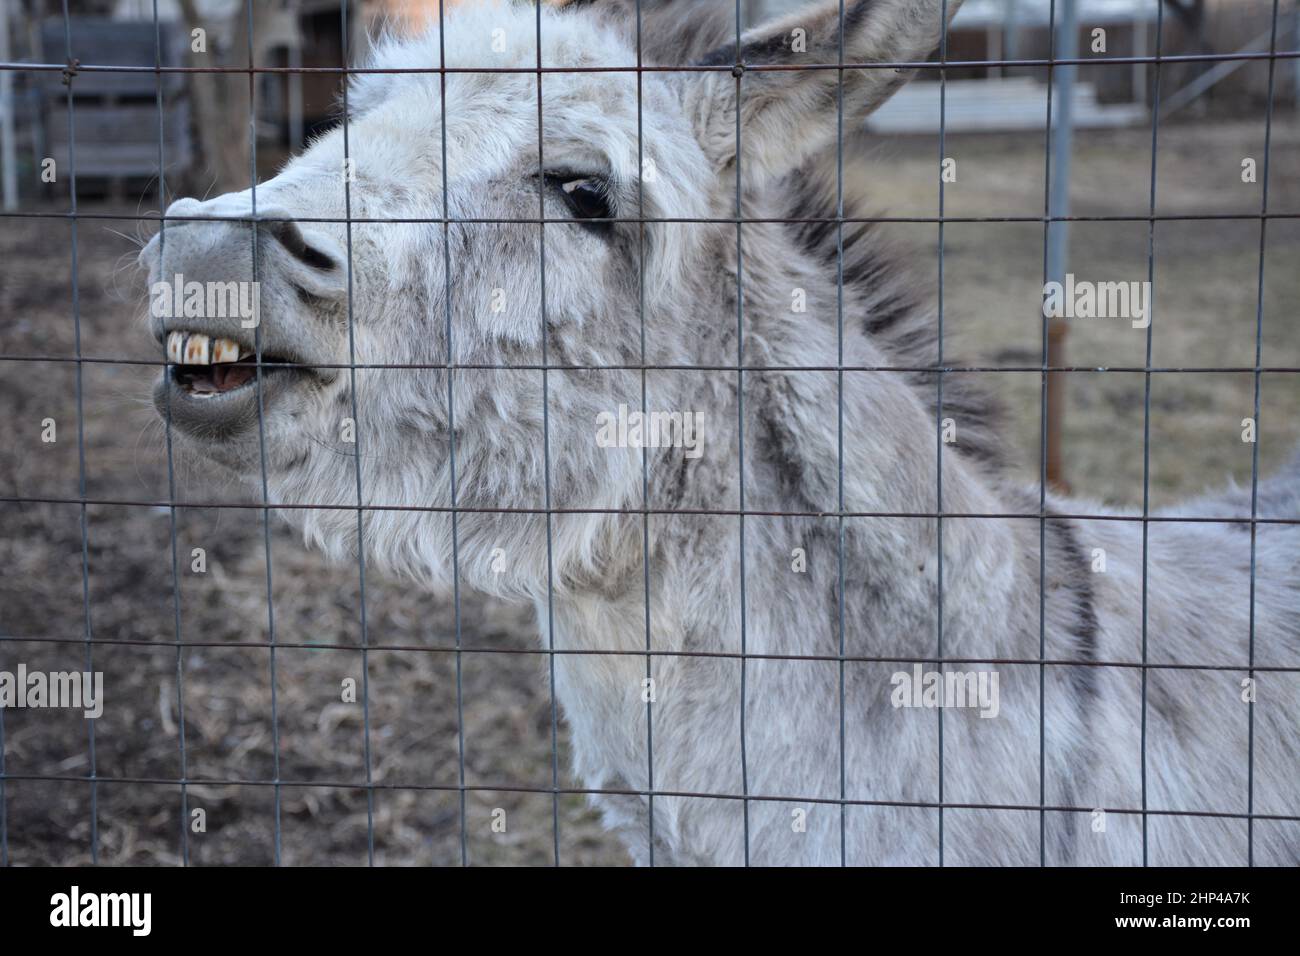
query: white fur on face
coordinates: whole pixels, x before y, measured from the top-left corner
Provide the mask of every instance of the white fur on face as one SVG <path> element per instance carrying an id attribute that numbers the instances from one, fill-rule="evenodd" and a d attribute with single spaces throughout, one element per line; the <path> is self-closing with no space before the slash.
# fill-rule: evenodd
<path id="1" fill-rule="evenodd" d="M 351 308 L 315 317 L 332 331 L 335 363 L 408 367 L 357 370 L 355 377 L 362 494 L 369 504 L 450 508 L 450 404 L 445 368 L 448 357 L 471 368 L 456 373 L 452 381 L 461 507 L 537 507 L 545 498 L 541 374 L 481 367 L 542 365 L 544 321 L 550 363 L 609 365 L 638 363 L 641 317 L 694 317 L 701 308 L 695 278 L 714 269 L 701 247 L 712 229 L 649 223 L 642 239 L 635 224 L 619 224 L 602 233 L 569 222 L 572 215 L 537 173 L 592 174 L 608 180 L 617 218 L 705 218 L 715 214 L 720 185 L 682 110 L 680 78 L 633 71 L 542 73 L 539 112 L 536 14 L 531 8 L 467 5 L 447 17 L 443 33 L 382 43 L 371 64 L 375 70 L 435 70 L 443 60 L 455 72 L 358 74 L 347 94 L 348 127 L 331 130 L 256 192 L 259 208 L 274 204 L 303 219 L 354 220 L 313 225 L 351 253 Z M 592 424 L 616 391 L 635 398 L 631 372 L 604 376 L 552 376 L 547 385 L 555 447 L 566 449 L 550 463 L 557 502 L 622 507 L 638 485 L 639 455 L 589 450 Z M 356 498 L 353 449 L 337 440 L 345 419 L 351 418 L 351 375 L 346 373 L 285 422 L 268 414 L 268 477 L 278 499 L 345 505 Z M 445 579 L 451 555 L 448 515 L 378 511 L 371 520 L 376 560 L 427 579 Z M 636 52 L 620 34 L 591 17 L 546 10 L 541 14 L 542 64 L 555 67 L 636 66 Z M 536 533 L 535 521 L 492 514 L 462 518 L 463 564 L 472 575 L 479 541 L 486 555 L 501 537 Z M 356 524 L 343 512 L 313 511 L 297 515 L 309 539 L 338 555 L 355 549 Z M 528 594 L 545 583 L 544 566 L 520 565 L 514 575 L 485 579 L 495 589 Z M 237 449 L 205 449 L 251 477 L 261 470 L 255 441 Z M 608 521 L 573 531 L 576 561 L 592 562 Z M 545 266 L 538 217 L 544 217 Z"/>

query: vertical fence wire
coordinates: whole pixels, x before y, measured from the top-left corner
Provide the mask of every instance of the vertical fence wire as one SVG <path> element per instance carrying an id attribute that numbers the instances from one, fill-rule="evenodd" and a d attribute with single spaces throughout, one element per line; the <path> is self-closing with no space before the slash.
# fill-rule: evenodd
<path id="1" fill-rule="evenodd" d="M 351 50 L 348 13 L 348 0 L 343 0 L 341 8 L 341 31 L 342 61 L 345 68 L 342 85 L 342 107 L 343 177 L 345 216 L 347 288 L 347 316 L 351 407 L 353 430 L 353 452 L 357 506 L 356 511 L 361 643 L 363 726 L 363 756 L 366 785 L 367 813 L 367 860 L 369 865 L 374 866 L 374 804 L 369 697 L 368 648 L 369 644 L 366 593 L 365 533 L 362 486 L 362 430 L 358 413 L 355 340 L 352 205 L 351 185 L 352 167 L 349 146 L 350 115 L 348 111 L 349 73 Z M 370 374 L 383 374 L 382 370 L 372 370 Z"/>
<path id="2" fill-rule="evenodd" d="M 936 385 L 936 519 L 936 655 L 940 674 L 944 669 L 943 619 L 944 615 L 943 593 L 944 585 L 943 512 L 943 409 L 944 263 L 945 246 L 944 237 L 945 189 L 943 173 L 944 153 L 946 145 L 946 70 L 943 65 L 947 58 L 947 0 L 941 0 L 941 33 L 939 53 L 939 166 L 940 170 L 938 200 L 937 298 Z M 938 829 L 938 861 L 940 868 L 945 864 L 944 773 L 944 707 L 936 707 L 938 771 L 937 779 L 938 801 L 937 817 Z"/>
<path id="3" fill-rule="evenodd" d="M 450 224 L 448 190 L 446 63 L 444 15 L 443 3 L 438 3 L 440 141 L 444 290 L 444 310 L 446 345 L 446 379 L 448 410 L 448 432 L 453 604 L 455 638 L 455 671 L 457 723 L 457 770 L 460 835 L 460 860 L 462 868 L 468 866 L 468 829 L 466 817 L 465 752 L 463 690 L 463 641 L 460 590 L 457 490 L 455 409 L 453 379 L 454 358 L 451 313 L 451 295 Z"/>
<path id="4" fill-rule="evenodd" d="M 742 243 L 743 206 L 742 201 L 742 154 L 741 131 L 743 63 L 741 1 L 735 0 L 736 54 L 733 72 L 735 83 L 735 208 L 736 212 L 737 382 L 738 472 L 740 668 L 740 707 L 739 718 L 742 795 L 743 856 L 745 867 L 750 865 L 749 776 L 746 735 L 747 649 L 746 620 L 745 492 L 744 435 L 744 338 L 743 319 L 744 281 Z"/>
<path id="5" fill-rule="evenodd" d="M 169 533 L 171 554 L 173 611 L 176 642 L 176 695 L 180 785 L 180 848 L 182 865 L 188 866 L 190 858 L 188 792 L 188 761 L 186 747 L 182 613 L 177 517 L 171 393 L 170 388 L 164 390 L 165 401 L 164 430 L 167 468 Z M 161 71 L 163 43 L 158 11 L 158 0 L 152 0 L 152 12 L 154 29 L 156 78 L 155 93 L 158 124 L 158 191 L 160 210 L 166 207 L 164 84 L 164 75 Z M 165 219 L 159 222 L 158 275 L 163 275 L 166 227 Z M 167 364 L 162 372 L 170 377 L 171 368 Z"/>
<path id="6" fill-rule="evenodd" d="M 550 711 L 552 812 L 554 866 L 560 866 L 559 784 L 558 757 L 558 709 L 555 688 L 553 525 L 551 486 L 549 427 L 549 368 L 548 347 L 549 331 L 546 302 L 545 209 L 546 185 L 544 145 L 542 23 L 542 0 L 534 0 L 536 16 L 536 66 L 538 145 L 538 196 L 539 210 L 538 233 L 540 264 L 539 286 L 540 294 L 540 318 L 542 349 L 542 390 L 545 518 L 547 553 L 547 628 Z"/>
<path id="7" fill-rule="evenodd" d="M 257 406 L 260 478 L 262 501 L 263 546 L 266 571 L 270 690 L 272 718 L 274 827 L 274 859 L 276 867 L 282 863 L 282 794 L 279 737 L 277 674 L 277 642 L 274 613 L 272 549 L 271 544 L 271 512 L 267 460 L 263 374 L 262 329 L 259 309 L 257 322 L 254 327 L 255 383 Z M 256 289 L 259 280 L 258 251 L 257 171 L 256 78 L 254 55 L 254 29 L 253 0 L 248 0 L 245 9 L 247 29 L 248 89 L 250 157 L 251 250 L 252 280 Z"/>
<path id="8" fill-rule="evenodd" d="M 1251 692 L 1247 705 L 1248 720 L 1247 783 L 1247 866 L 1254 866 L 1254 796 L 1255 688 L 1255 662 L 1258 494 L 1261 394 L 1262 339 L 1269 179 L 1279 0 L 1273 0 L 1271 20 L 1263 154 L 1258 276 L 1257 281 L 1255 344 L 1253 380 L 1253 412 L 1255 428 L 1251 459 L 1250 573 L 1248 617 L 1248 676 Z"/>
<path id="9" fill-rule="evenodd" d="M 75 396 L 77 421 L 78 477 L 79 496 L 83 499 L 79 506 L 80 523 L 82 587 L 86 672 L 94 674 L 91 607 L 89 585 L 89 547 L 84 419 L 83 365 L 79 286 L 78 215 L 74 89 L 75 75 L 70 68 L 65 74 L 67 92 L 70 207 L 70 291 L 74 326 L 75 366 Z M 98 782 L 95 729 L 94 721 L 87 721 L 87 750 L 89 766 L 90 812 L 90 850 L 92 863 L 98 863 L 99 840 L 98 827 Z M 63 0 L 62 7 L 66 59 L 70 67 L 74 63 L 70 13 L 67 0 Z"/>
<path id="10" fill-rule="evenodd" d="M 1161 55 L 1163 48 L 1163 2 L 1157 0 L 1156 55 L 1153 84 L 1152 105 L 1148 235 L 1147 240 L 1147 278 L 1149 290 L 1147 324 L 1145 334 L 1143 428 L 1143 440 L 1141 600 L 1141 659 L 1143 666 L 1148 663 L 1148 635 L 1149 615 L 1148 570 L 1150 495 L 1150 422 L 1153 344 L 1156 311 L 1154 284 L 1159 111 L 1161 87 Z M 1142 865 L 1147 867 L 1149 860 L 1147 760 L 1148 710 L 1148 675 L 1145 665 L 1141 673 L 1140 779 L 1142 818 Z"/>
<path id="11" fill-rule="evenodd" d="M 845 575 L 844 552 L 845 533 L 844 464 L 844 261 L 844 190 L 843 177 L 845 22 L 845 0 L 839 0 L 838 11 L 836 134 L 836 336 L 837 361 L 836 382 L 837 406 L 837 563 L 838 587 L 837 601 L 838 707 L 839 837 L 841 867 L 847 866 L 847 799 L 845 690 Z"/>
<path id="12" fill-rule="evenodd" d="M 1039 759 L 1039 864 L 1045 867 L 1045 812 L 1042 808 L 1046 806 L 1045 718 L 1046 602 L 1046 504 L 1048 445 L 1048 407 L 1049 319 L 1045 307 L 1041 315 L 1040 423 L 1038 526 L 1039 535 L 1038 574 L 1038 679 L 1039 701 L 1038 727 Z M 1052 227 L 1051 190 L 1053 172 L 1052 157 L 1053 96 L 1056 27 L 1056 0 L 1050 0 L 1047 35 L 1048 55 L 1046 101 L 1046 118 L 1044 134 L 1044 207 L 1043 280 L 1045 286 L 1049 279 L 1050 257 L 1050 231 Z"/>
<path id="13" fill-rule="evenodd" d="M 643 570 L 646 688 L 647 823 L 647 843 L 648 865 L 654 867 L 654 796 L 653 715 L 654 682 L 652 665 L 650 552 L 649 543 L 649 512 L 650 508 L 648 450 L 644 442 L 641 449 L 642 481 L 642 550 Z M 645 304 L 645 229 L 644 184 L 645 170 L 643 114 L 642 13 L 641 0 L 636 0 L 636 36 L 637 169 L 636 176 L 638 191 L 638 224 L 638 313 L 640 332 L 640 384 L 642 421 L 648 421 L 646 325 Z"/>

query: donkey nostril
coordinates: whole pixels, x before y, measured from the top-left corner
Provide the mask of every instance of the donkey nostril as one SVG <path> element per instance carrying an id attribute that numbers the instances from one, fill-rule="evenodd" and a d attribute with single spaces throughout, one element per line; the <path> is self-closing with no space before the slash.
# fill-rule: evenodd
<path id="1" fill-rule="evenodd" d="M 333 270 L 338 265 L 332 256 L 308 244 L 301 231 L 295 223 L 288 221 L 263 222 L 262 227 L 278 240 L 281 245 L 298 260 L 313 268 L 325 271 Z"/>

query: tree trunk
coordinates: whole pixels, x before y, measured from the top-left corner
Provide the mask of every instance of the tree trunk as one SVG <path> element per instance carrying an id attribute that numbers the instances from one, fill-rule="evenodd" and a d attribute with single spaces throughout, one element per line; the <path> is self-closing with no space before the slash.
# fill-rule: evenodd
<path id="1" fill-rule="evenodd" d="M 250 163 L 252 138 L 255 134 L 253 121 L 254 103 L 250 101 L 250 74 L 243 72 L 192 74 L 190 86 L 201 153 L 212 191 L 223 192 L 248 188 L 254 175 Z M 193 0 L 178 0 L 187 31 L 202 26 L 209 32 L 207 52 L 190 52 L 190 64 L 196 67 L 225 66 L 240 71 L 249 68 L 249 7 L 241 6 L 233 18 L 233 36 L 228 49 L 217 49 L 216 31 L 200 17 Z M 257 42 L 259 27 L 265 25 L 275 10 L 275 5 L 267 2 L 252 3 L 254 62 L 263 66 Z"/>

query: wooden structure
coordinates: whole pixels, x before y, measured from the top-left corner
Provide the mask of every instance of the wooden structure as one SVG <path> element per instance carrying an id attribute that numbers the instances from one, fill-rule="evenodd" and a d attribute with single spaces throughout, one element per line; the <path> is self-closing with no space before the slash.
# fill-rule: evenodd
<path id="1" fill-rule="evenodd" d="M 158 176 L 160 125 L 158 94 L 161 86 L 162 100 L 161 117 L 162 153 L 168 178 L 186 173 L 194 160 L 190 105 L 184 74 L 142 71 L 79 73 L 74 70 L 63 73 L 45 72 L 38 75 L 45 154 L 55 160 L 61 181 L 71 170 L 74 155 L 77 180 L 102 180 L 114 185 L 129 180 L 150 180 Z M 78 17 L 70 19 L 72 59 L 80 63 L 133 66 L 153 65 L 159 56 L 158 34 L 153 23 Z M 57 19 L 42 23 L 41 40 L 45 58 L 51 62 L 66 60 L 67 45 L 64 21 Z M 186 38 L 172 24 L 161 24 L 161 65 L 183 65 Z"/>

